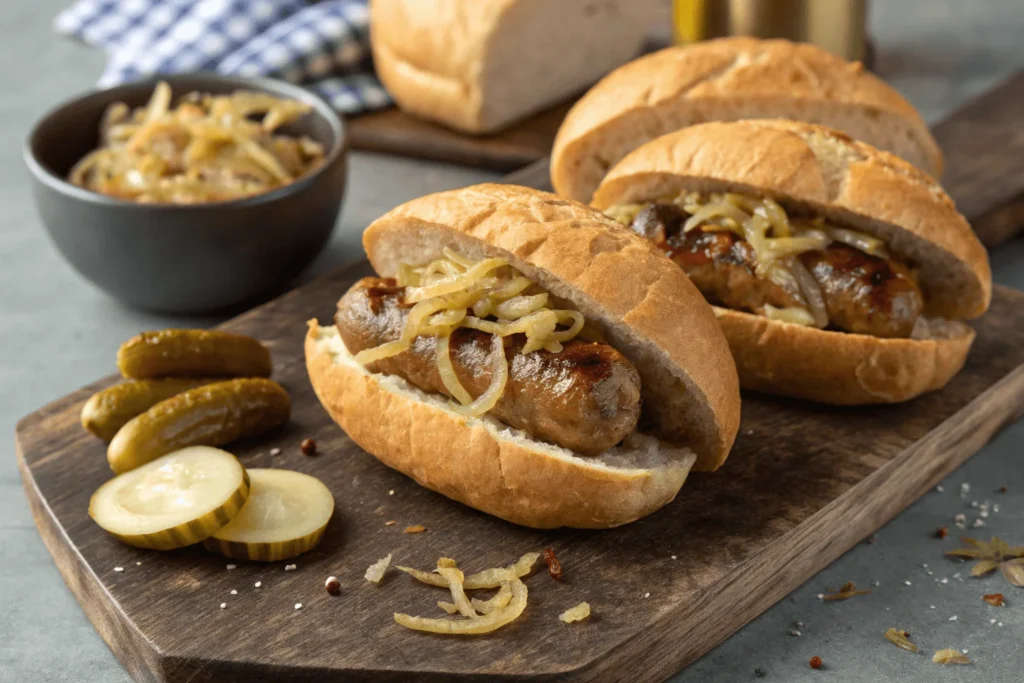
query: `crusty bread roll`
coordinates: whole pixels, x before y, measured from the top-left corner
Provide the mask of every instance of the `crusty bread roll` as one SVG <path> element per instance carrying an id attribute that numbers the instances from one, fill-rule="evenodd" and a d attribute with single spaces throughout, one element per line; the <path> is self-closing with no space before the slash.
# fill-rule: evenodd
<path id="1" fill-rule="evenodd" d="M 901 157 L 937 177 L 942 173 L 941 151 L 917 111 L 896 90 L 863 69 L 860 63 L 850 63 L 813 45 L 743 37 L 733 37 L 665 49 L 628 63 L 601 80 L 574 105 L 559 129 L 552 152 L 551 177 L 554 189 L 561 195 L 587 202 L 606 172 L 633 149 L 662 134 L 707 121 L 778 118 L 824 124 Z"/>
<path id="2" fill-rule="evenodd" d="M 658 4 L 649 0 L 408 0 L 372 0 L 371 5 L 371 42 L 377 74 L 397 103 L 405 111 L 467 133 L 478 134 L 492 132 L 573 95 L 640 52 Z"/>
<path id="3" fill-rule="evenodd" d="M 334 328 L 312 323 L 306 340 L 306 360 L 312 384 L 324 407 L 355 442 L 387 464 L 448 497 L 513 522 L 539 528 L 559 527 L 605 528 L 632 522 L 674 499 L 690 468 L 713 471 L 725 461 L 739 427 L 739 385 L 727 345 L 711 308 L 684 274 L 652 245 L 588 207 L 542 192 L 509 185 L 481 185 L 432 195 L 408 202 L 375 221 L 364 234 L 364 246 L 375 270 L 383 277 L 395 276 L 400 263 L 422 264 L 438 257 L 445 246 L 474 259 L 498 255 L 560 299 L 566 300 L 602 329 L 609 343 L 631 360 L 641 374 L 645 434 L 635 434 L 600 457 L 586 457 L 535 440 L 486 416 L 473 420 L 451 410 L 442 396 L 428 395 L 396 377 L 369 373 L 354 361 Z"/>
<path id="4" fill-rule="evenodd" d="M 593 206 L 603 210 L 615 204 L 645 202 L 686 192 L 729 191 L 773 198 L 788 209 L 810 210 L 829 220 L 884 239 L 893 251 L 917 266 L 930 329 L 927 338 L 890 339 L 810 328 L 724 308 L 715 308 L 736 360 L 742 387 L 836 404 L 858 404 L 903 401 L 944 385 L 961 369 L 974 337 L 973 329 L 959 321 L 979 316 L 987 309 L 991 295 L 991 274 L 986 251 L 940 186 L 929 176 L 897 157 L 851 139 L 844 134 L 821 126 L 780 120 L 705 123 L 665 135 L 637 148 L 612 168 L 594 194 Z"/>

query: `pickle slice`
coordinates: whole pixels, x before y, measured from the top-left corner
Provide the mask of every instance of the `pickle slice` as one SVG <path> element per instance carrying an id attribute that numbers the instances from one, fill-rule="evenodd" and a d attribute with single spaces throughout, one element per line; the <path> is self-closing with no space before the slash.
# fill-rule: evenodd
<path id="1" fill-rule="evenodd" d="M 248 469 L 252 484 L 252 493 L 247 503 L 236 517 L 204 542 L 205 548 L 232 558 L 265 561 L 278 561 L 294 557 L 313 549 L 321 540 L 334 509 L 334 499 L 328 488 L 317 478 L 295 471 L 276 469 Z"/>
<path id="2" fill-rule="evenodd" d="M 250 480 L 245 470 L 235 456 L 223 450 L 202 446 L 195 446 L 166 455 L 132 471 L 117 476 L 100 486 L 90 500 L 89 515 L 99 526 L 125 543 L 137 547 L 161 550 L 175 549 L 203 541 L 237 515 L 250 496 Z"/>
<path id="3" fill-rule="evenodd" d="M 119 430 L 109 445 L 107 453 L 108 461 L 114 472 L 121 473 L 131 470 L 168 453 L 193 445 L 219 446 L 244 437 L 258 434 L 286 422 L 290 416 L 291 402 L 287 392 L 275 381 L 259 378 L 248 378 L 218 382 L 191 389 L 159 403 L 131 420 Z"/>
<path id="4" fill-rule="evenodd" d="M 130 379 L 147 379 L 172 376 L 205 377 L 268 377 L 272 370 L 271 356 L 267 348 L 254 338 L 229 332 L 191 329 L 169 329 L 142 333 L 122 344 L 117 353 L 117 365 L 123 376 Z"/>
<path id="5" fill-rule="evenodd" d="M 81 423 L 85 429 L 102 440 L 109 442 L 121 427 L 133 418 L 144 412 L 154 405 L 185 391 L 202 385 L 224 380 L 207 378 L 168 378 L 149 380 L 133 380 L 109 387 L 92 395 L 83 407 L 81 414 Z"/>

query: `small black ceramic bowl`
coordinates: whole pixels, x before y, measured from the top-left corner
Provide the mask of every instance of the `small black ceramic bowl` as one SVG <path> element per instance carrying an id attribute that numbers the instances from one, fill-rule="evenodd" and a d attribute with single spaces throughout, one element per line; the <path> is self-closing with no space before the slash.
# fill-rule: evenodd
<path id="1" fill-rule="evenodd" d="M 27 142 L 24 158 L 34 178 L 33 189 L 38 211 L 59 252 L 83 276 L 119 300 L 136 307 L 170 313 L 198 313 L 221 309 L 279 288 L 299 274 L 323 249 L 334 227 L 342 201 L 346 177 L 346 136 L 341 120 L 326 102 L 303 88 L 270 79 L 225 77 L 211 73 L 158 78 L 91 92 L 57 106 L 35 126 Z M 219 94 L 248 89 L 310 103 L 312 112 L 280 132 L 308 136 L 324 145 L 326 156 L 322 167 L 286 186 L 241 200 L 188 205 L 141 204 L 102 195 L 71 184 L 65 179 L 75 163 L 98 146 L 100 118 L 108 105 L 121 100 L 133 108 L 146 103 L 160 79 L 168 81 L 176 98 L 191 91 Z"/>

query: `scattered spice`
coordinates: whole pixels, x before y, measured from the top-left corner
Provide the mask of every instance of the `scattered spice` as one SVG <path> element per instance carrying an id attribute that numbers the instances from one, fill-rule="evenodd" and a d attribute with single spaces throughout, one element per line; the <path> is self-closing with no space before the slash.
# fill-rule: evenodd
<path id="1" fill-rule="evenodd" d="M 339 580 L 334 576 L 329 576 L 325 582 L 325 588 L 328 593 L 334 596 L 341 595 L 341 585 Z"/>
<path id="2" fill-rule="evenodd" d="M 422 525 L 411 525 L 413 526 L 408 526 L 402 531 L 405 533 L 424 533 L 427 529 Z"/>
<path id="3" fill-rule="evenodd" d="M 552 548 L 548 548 L 543 551 L 543 556 L 548 568 L 549 573 L 552 578 L 560 581 L 563 577 L 563 573 L 561 563 L 557 558 Z"/>
<path id="4" fill-rule="evenodd" d="M 970 664 L 971 660 L 964 654 L 956 649 L 948 648 L 936 651 L 932 659 L 933 662 L 945 665 L 948 664 Z"/>
<path id="5" fill-rule="evenodd" d="M 996 607 L 1005 607 L 1004 599 L 1004 595 L 1001 593 L 994 593 L 992 594 L 987 594 L 982 596 L 982 599 L 989 604 Z"/>
<path id="6" fill-rule="evenodd" d="M 918 647 L 909 640 L 910 634 L 906 631 L 894 628 L 890 628 L 885 632 L 884 637 L 901 649 L 911 652 L 918 652 Z"/>
<path id="7" fill-rule="evenodd" d="M 999 493 L 1003 493 L 1003 494 L 1007 493 L 1008 488 L 1004 485 L 1005 486 L 1001 486 L 998 490 Z"/>
<path id="8" fill-rule="evenodd" d="M 948 527 L 944 526 L 938 528 L 935 532 L 935 537 L 939 539 L 945 539 L 948 535 Z"/>
<path id="9" fill-rule="evenodd" d="M 869 545 L 874 543 L 876 539 L 876 535 L 869 535 L 864 541 L 864 543 L 869 544 Z"/>
<path id="10" fill-rule="evenodd" d="M 766 676 L 766 672 L 761 668 L 759 667 L 754 669 L 753 673 L 756 678 L 762 678 Z"/>
<path id="11" fill-rule="evenodd" d="M 854 582 L 851 581 L 844 584 L 837 592 L 826 594 L 819 594 L 819 597 L 824 600 L 843 600 L 858 595 L 870 593 L 871 591 L 867 589 L 861 590 L 857 589 Z"/>
<path id="12" fill-rule="evenodd" d="M 978 560 L 971 569 L 971 575 L 976 577 L 985 575 L 998 568 L 1006 579 L 1013 585 L 1019 587 L 1024 587 L 1024 546 L 1011 547 L 1004 540 L 993 536 L 989 542 L 980 541 L 962 536 L 961 541 L 969 547 L 946 551 L 946 556 L 951 556 Z"/>
<path id="13" fill-rule="evenodd" d="M 300 447 L 302 453 L 307 456 L 311 456 L 315 455 L 317 450 L 317 446 L 315 440 L 310 438 L 306 438 L 301 442 Z"/>
<path id="14" fill-rule="evenodd" d="M 821 657 L 816 655 L 810 658 L 809 663 L 809 667 L 816 670 L 822 668 L 823 664 Z"/>

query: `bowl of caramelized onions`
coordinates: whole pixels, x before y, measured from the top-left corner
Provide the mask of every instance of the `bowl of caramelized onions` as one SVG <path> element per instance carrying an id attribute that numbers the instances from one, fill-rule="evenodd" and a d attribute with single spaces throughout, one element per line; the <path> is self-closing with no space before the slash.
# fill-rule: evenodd
<path id="1" fill-rule="evenodd" d="M 282 289 L 316 258 L 329 239 L 341 207 L 346 177 L 346 138 L 342 122 L 327 103 L 303 88 L 278 81 L 197 74 L 144 81 L 90 93 L 60 105 L 42 118 L 30 135 L 24 156 L 33 176 L 36 206 L 58 250 L 78 272 L 114 297 L 136 307 L 166 312 L 193 313 L 219 310 Z"/>

